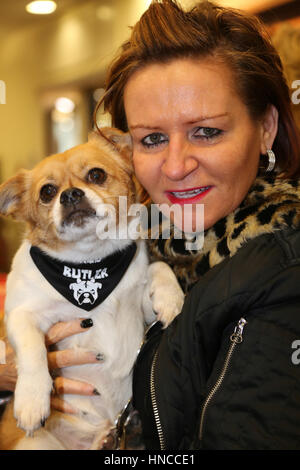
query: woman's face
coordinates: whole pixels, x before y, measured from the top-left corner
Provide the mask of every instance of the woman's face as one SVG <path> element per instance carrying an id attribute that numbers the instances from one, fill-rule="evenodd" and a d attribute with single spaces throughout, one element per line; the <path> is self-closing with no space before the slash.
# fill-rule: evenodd
<path id="1" fill-rule="evenodd" d="M 247 107 L 242 102 L 235 89 L 234 80 L 229 68 L 210 59 L 177 59 L 167 64 L 152 64 L 134 73 L 127 83 L 124 93 L 124 101 L 129 130 L 133 141 L 133 159 L 136 176 L 156 204 L 179 204 L 183 209 L 185 204 L 192 204 L 189 223 L 193 231 L 197 230 L 196 204 L 204 204 L 204 229 L 208 228 L 238 207 L 247 193 L 257 174 L 260 153 L 266 153 L 266 141 L 269 137 L 262 122 L 255 122 L 250 118 Z"/>

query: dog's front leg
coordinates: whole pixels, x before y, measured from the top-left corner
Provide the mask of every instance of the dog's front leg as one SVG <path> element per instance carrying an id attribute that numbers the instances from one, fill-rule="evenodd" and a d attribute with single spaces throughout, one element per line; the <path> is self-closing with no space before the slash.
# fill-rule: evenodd
<path id="1" fill-rule="evenodd" d="M 161 321 L 166 328 L 181 311 L 184 300 L 184 294 L 179 284 L 175 275 L 170 267 L 166 263 L 158 261 L 149 265 L 148 267 L 147 280 L 147 286 L 144 292 L 143 301 L 143 309 L 145 316 L 146 322 L 149 323 L 155 319 L 154 313 L 157 315 L 157 320 Z"/>
<path id="2" fill-rule="evenodd" d="M 11 311 L 6 318 L 6 323 L 8 338 L 15 350 L 16 354 L 16 361 L 18 376 L 14 400 L 14 413 L 18 426 L 24 430 L 30 435 L 41 426 L 50 413 L 50 395 L 52 387 L 52 380 L 48 370 L 47 355 L 44 338 L 44 334 L 37 326 L 31 313 L 20 307 Z"/>

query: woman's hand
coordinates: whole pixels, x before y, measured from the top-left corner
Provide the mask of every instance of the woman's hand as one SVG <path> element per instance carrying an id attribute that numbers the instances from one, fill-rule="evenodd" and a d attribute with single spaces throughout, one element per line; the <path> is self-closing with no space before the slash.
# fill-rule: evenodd
<path id="1" fill-rule="evenodd" d="M 87 383 L 73 380 L 59 376 L 54 379 L 54 393 L 51 397 L 51 407 L 62 412 L 73 413 L 77 413 L 70 405 L 54 394 L 61 394 L 65 393 L 69 394 L 90 395 L 99 395 L 99 392 L 91 385 Z M 58 351 L 48 352 L 48 364 L 50 372 L 56 369 L 75 365 L 91 363 L 99 363 L 99 357 L 92 352 L 81 351 L 80 349 L 71 349 Z M 47 347 L 52 345 L 72 335 L 85 332 L 88 328 L 92 327 L 93 323 L 91 319 L 77 319 L 69 322 L 59 322 L 52 326 L 46 335 L 45 341 Z"/>
<path id="2" fill-rule="evenodd" d="M 99 363 L 99 358 L 92 352 L 87 352 L 79 349 L 73 350 L 65 350 L 48 352 L 48 363 L 50 372 L 56 369 L 80 364 L 93 363 Z M 78 319 L 68 322 L 60 322 L 52 326 L 46 335 L 45 340 L 47 348 L 48 347 L 74 334 L 83 333 L 93 325 L 92 321 L 88 319 Z M 17 379 L 17 372 L 15 364 L 15 355 L 13 350 L 6 338 L 2 338 L 6 346 L 6 351 L 5 364 L 0 364 L 0 390 L 10 391 L 14 391 Z M 96 395 L 100 393 L 91 385 L 84 382 L 76 381 L 66 378 L 57 376 L 54 380 L 54 392 L 61 394 L 63 393 L 85 395 Z M 60 411 L 71 413 L 77 412 L 68 404 L 54 394 L 51 397 L 51 406 Z"/>
<path id="3" fill-rule="evenodd" d="M 14 391 L 16 384 L 17 376 L 17 372 L 15 364 L 15 354 L 13 349 L 4 336 L 1 340 L 4 344 L 4 358 L 1 357 L 0 368 L 0 391 Z M 2 352 L 2 346 L 1 349 Z"/>

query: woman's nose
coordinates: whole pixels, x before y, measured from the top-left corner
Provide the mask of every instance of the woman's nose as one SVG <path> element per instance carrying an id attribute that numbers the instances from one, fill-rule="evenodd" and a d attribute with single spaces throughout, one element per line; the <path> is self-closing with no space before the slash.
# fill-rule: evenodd
<path id="1" fill-rule="evenodd" d="M 165 151 L 165 157 L 161 169 L 162 173 L 169 179 L 174 181 L 183 179 L 191 173 L 198 167 L 198 163 L 197 158 L 193 155 L 192 146 L 188 141 L 179 136 L 173 137 L 175 138 L 170 138 L 169 143 Z"/>

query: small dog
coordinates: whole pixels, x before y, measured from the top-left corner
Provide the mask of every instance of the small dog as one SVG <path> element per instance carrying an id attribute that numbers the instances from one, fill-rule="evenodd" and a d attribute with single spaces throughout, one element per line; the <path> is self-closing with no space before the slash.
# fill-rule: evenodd
<path id="1" fill-rule="evenodd" d="M 166 327 L 181 310 L 184 296 L 174 274 L 166 264 L 160 262 L 149 264 L 144 240 L 114 239 L 99 237 L 112 214 L 105 207 L 119 208 L 119 196 L 126 196 L 129 206 L 141 200 L 143 190 L 134 178 L 131 160 L 131 143 L 129 135 L 112 128 L 105 128 L 102 135 L 92 132 L 88 142 L 56 155 L 45 158 L 32 170 L 23 170 L 0 186 L 0 214 L 12 216 L 27 223 L 26 236 L 13 261 L 12 270 L 8 277 L 5 310 L 5 321 L 8 338 L 15 350 L 18 374 L 13 404 L 8 407 L 1 421 L 0 449 L 93 449 L 99 443 L 131 396 L 131 373 L 146 325 L 158 318 Z M 89 364 L 65 368 L 59 372 L 68 378 L 91 383 L 100 394 L 96 396 L 63 395 L 63 397 L 78 413 L 73 415 L 52 411 L 50 417 L 50 396 L 54 381 L 49 374 L 44 336 L 53 323 L 76 318 L 93 318 L 93 327 L 83 333 L 65 339 L 57 345 L 58 349 L 78 348 L 94 352 L 103 359 L 99 364 Z M 123 222 L 120 217 L 117 221 L 119 228 Z M 12 406 L 18 427 L 12 416 Z"/>

